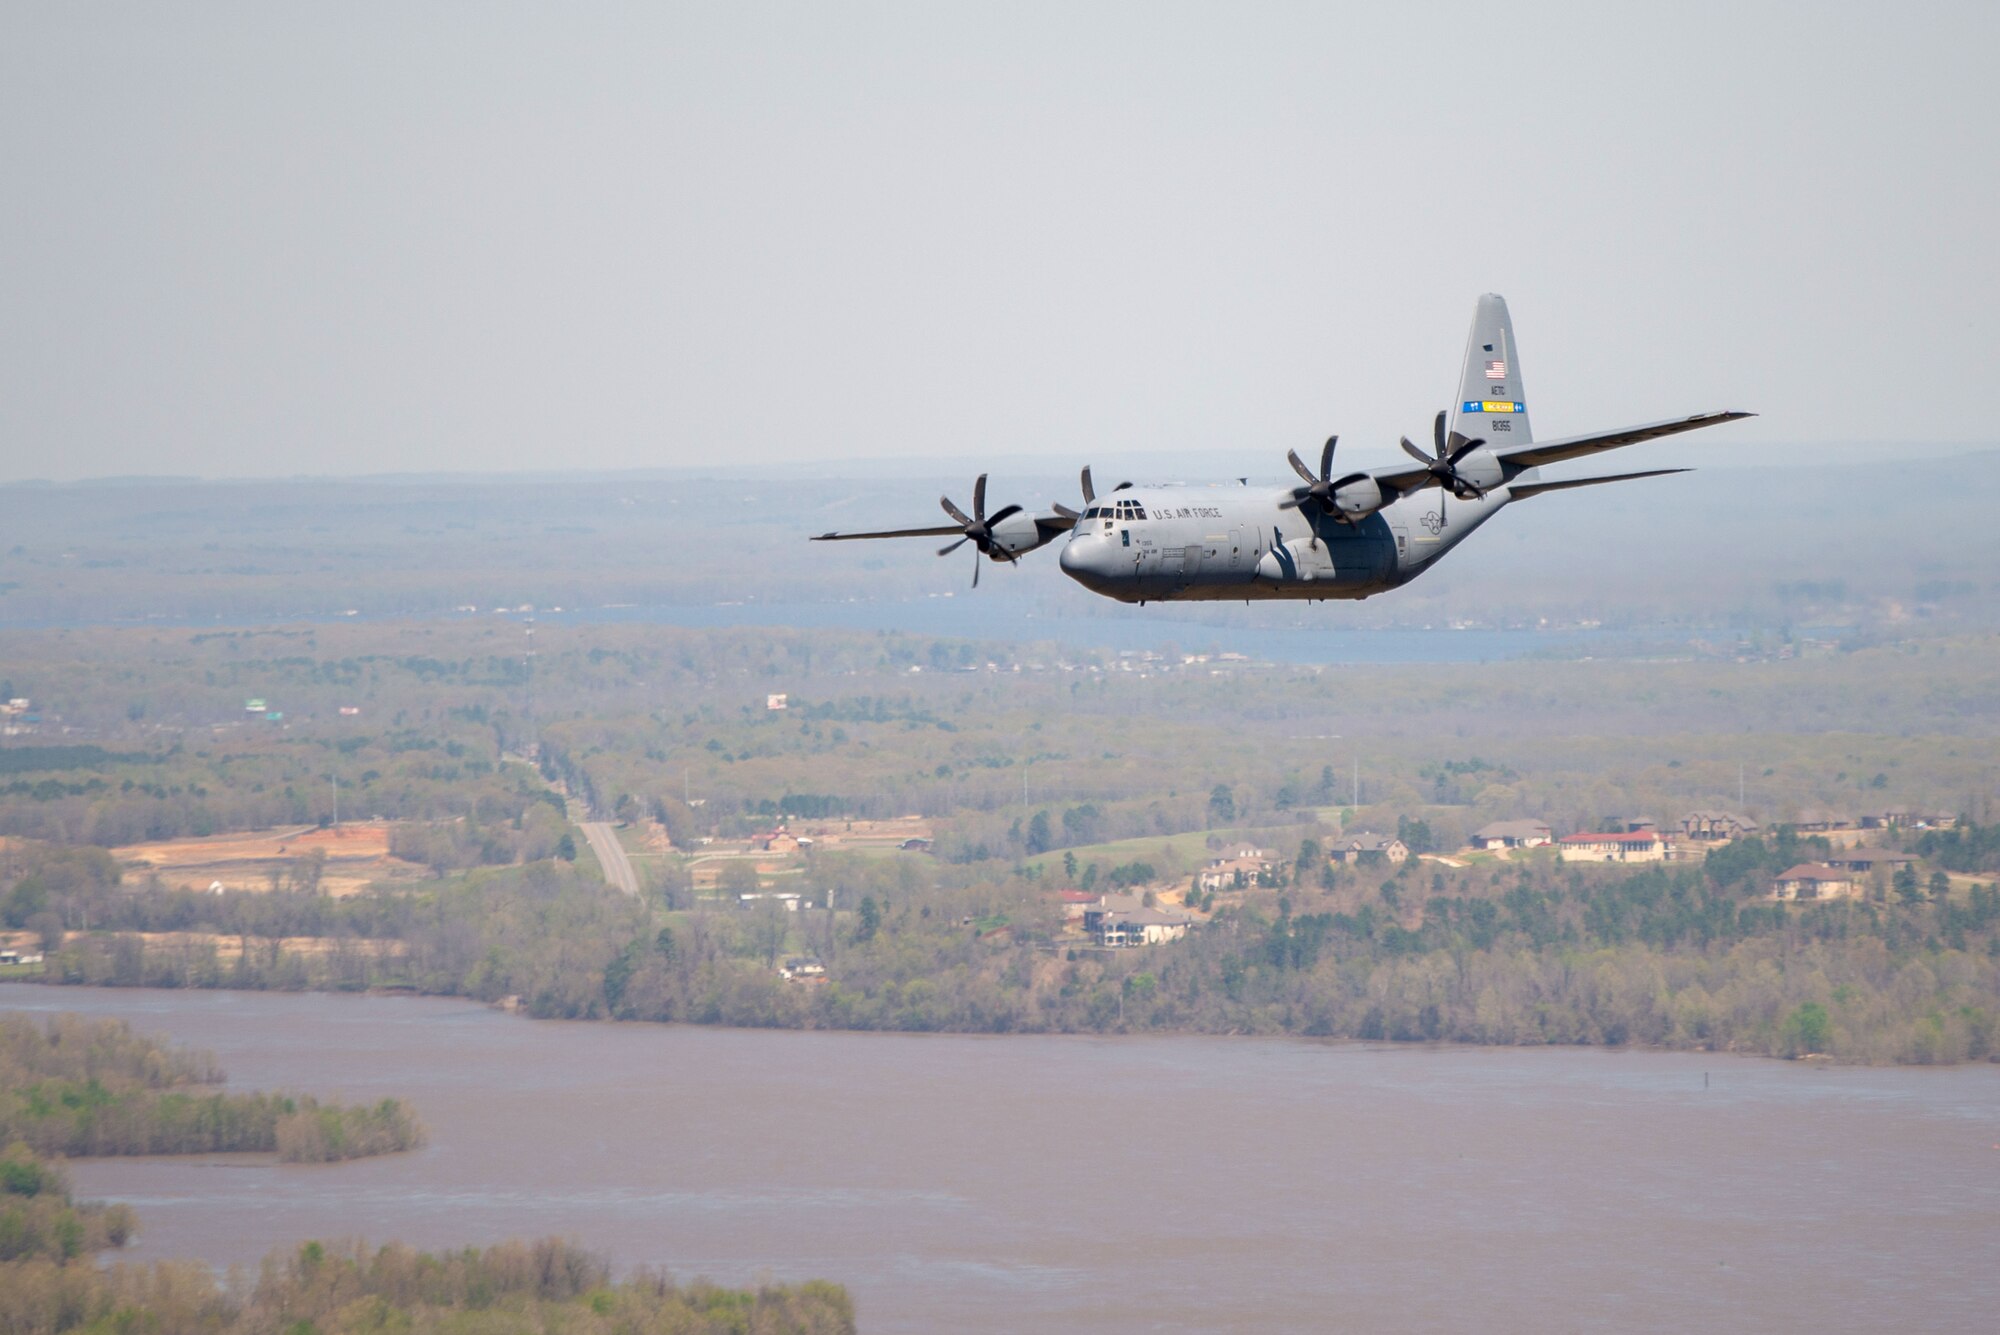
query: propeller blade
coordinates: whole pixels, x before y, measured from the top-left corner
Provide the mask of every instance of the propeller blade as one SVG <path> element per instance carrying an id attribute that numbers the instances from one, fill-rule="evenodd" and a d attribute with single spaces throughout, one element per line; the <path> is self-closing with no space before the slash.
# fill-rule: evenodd
<path id="1" fill-rule="evenodd" d="M 1095 495 L 1091 468 L 1087 465 L 1081 469 L 1081 484 L 1083 497 L 1087 505 L 1094 503 Z"/>
<path id="2" fill-rule="evenodd" d="M 1318 481 L 1326 481 L 1330 475 L 1330 469 L 1338 436 L 1333 434 L 1326 441 L 1322 451 Z"/>
<path id="3" fill-rule="evenodd" d="M 983 473 L 977 476 L 975 484 L 973 512 L 974 516 L 983 521 L 985 517 L 985 502 L 987 475 Z"/>
<path id="4" fill-rule="evenodd" d="M 948 555 L 970 539 L 962 535 L 961 537 L 939 549 L 937 555 L 943 557 Z"/>
<path id="5" fill-rule="evenodd" d="M 1292 496 L 1278 503 L 1278 509 L 1298 509 L 1307 497 L 1295 492 Z"/>
<path id="6" fill-rule="evenodd" d="M 972 588 L 976 590 L 978 586 L 979 581 L 981 561 L 979 552 L 975 549 L 974 560 L 974 575 L 972 583 Z"/>
<path id="7" fill-rule="evenodd" d="M 1487 442 L 1482 438 L 1466 439 L 1453 433 L 1455 448 L 1449 457 L 1448 462 L 1455 465 L 1468 454 L 1481 447 Z"/>
<path id="8" fill-rule="evenodd" d="M 1440 409 L 1434 420 L 1434 428 L 1433 432 L 1436 458 L 1442 459 L 1445 455 L 1446 449 L 1446 428 L 1447 412 Z"/>
<path id="9" fill-rule="evenodd" d="M 1307 467 L 1294 450 L 1288 450 L 1287 458 L 1296 472 L 1309 484 L 1319 480 Z"/>
<path id="10" fill-rule="evenodd" d="M 1054 512 L 1066 519 L 1074 521 L 1080 518 L 1080 513 L 1060 502 L 1055 502 L 1051 504 Z"/>
<path id="11" fill-rule="evenodd" d="M 945 512 L 965 527 L 970 528 L 974 526 L 974 521 L 960 509 L 947 497 L 941 496 L 940 503 Z"/>
<path id="12" fill-rule="evenodd" d="M 1017 504 L 1011 504 L 1004 507 L 993 515 L 985 518 L 984 523 L 989 531 L 995 526 L 1013 515 L 1022 511 L 1022 507 Z"/>
<path id="13" fill-rule="evenodd" d="M 1416 446 L 1406 436 L 1401 438 L 1400 445 L 1405 452 L 1418 462 L 1429 465 L 1435 462 L 1433 458 L 1427 455 Z"/>

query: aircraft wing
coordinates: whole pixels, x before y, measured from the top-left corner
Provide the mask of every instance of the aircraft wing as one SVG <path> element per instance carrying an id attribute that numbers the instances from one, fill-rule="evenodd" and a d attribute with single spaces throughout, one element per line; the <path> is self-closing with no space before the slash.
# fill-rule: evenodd
<path id="1" fill-rule="evenodd" d="M 1513 471 L 1545 465 L 1757 415 L 1741 410 L 1723 410 L 1629 427 L 1615 431 L 1493 448 L 1493 453 Z M 1427 468 L 1405 465 L 1368 471 L 1385 491 L 1401 495 L 1424 485 L 1431 479 Z"/>
<path id="2" fill-rule="evenodd" d="M 1524 468 L 1541 466 L 1756 415 L 1747 411 L 1723 410 L 1656 422 L 1609 432 L 1534 442 L 1511 448 L 1503 446 L 1494 449 L 1493 453 L 1506 464 Z"/>
<path id="3" fill-rule="evenodd" d="M 813 541 L 832 541 L 885 538 L 959 536 L 964 535 L 964 529 L 958 525 L 939 526 L 885 531 L 859 532 L 845 532 L 831 531 L 811 537 Z"/>

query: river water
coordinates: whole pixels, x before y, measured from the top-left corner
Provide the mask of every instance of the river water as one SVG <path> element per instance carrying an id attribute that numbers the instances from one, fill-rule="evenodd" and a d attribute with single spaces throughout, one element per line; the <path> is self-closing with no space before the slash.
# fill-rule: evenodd
<path id="1" fill-rule="evenodd" d="M 331 1166 L 281 1166 L 264 1157 L 98 1160 L 74 1166 L 79 1194 L 133 1203 L 143 1230 L 127 1256 L 241 1263 L 308 1238 L 366 1237 L 436 1248 L 563 1234 L 615 1259 L 730 1283 L 823 1276 L 849 1285 L 867 1331 L 1323 1329 L 1990 1329 L 2000 1296 L 2000 1068 L 1856 1069 L 1654 1052 L 1406 1047 L 1259 1039 L 900 1036 L 527 1021 L 456 1000 L 72 989 L 2 984 L 0 1009 L 110 1015 L 218 1054 L 235 1088 L 283 1088 L 352 1100 L 407 1097 L 430 1126 L 430 1146 L 409 1155 Z"/>

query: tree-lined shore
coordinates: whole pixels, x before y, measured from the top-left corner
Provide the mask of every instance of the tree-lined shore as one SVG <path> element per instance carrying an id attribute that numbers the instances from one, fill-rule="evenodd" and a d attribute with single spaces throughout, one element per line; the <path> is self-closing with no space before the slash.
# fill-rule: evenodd
<path id="1" fill-rule="evenodd" d="M 1061 909 L 1045 880 L 965 874 L 915 886 L 893 861 L 825 858 L 815 870 L 821 892 L 851 909 L 662 909 L 617 893 L 564 862 L 471 872 L 415 893 L 386 891 L 337 900 L 306 894 L 207 896 L 138 889 L 106 903 L 105 928 L 69 938 L 47 964 L 46 981 L 87 985 L 412 991 L 518 1003 L 532 1015 L 782 1027 L 1002 1033 L 1238 1033 L 1501 1044 L 1623 1044 L 1886 1063 L 1944 1063 L 1991 1058 L 2000 1048 L 2000 890 L 1982 883 L 1954 896 L 1798 905 L 1765 902 L 1758 879 L 1797 850 L 1754 841 L 1704 867 L 1582 867 L 1545 861 L 1438 872 L 1417 869 L 1243 893 L 1181 943 L 1115 952 L 1080 950 L 1061 934 Z M 788 982 L 772 965 L 790 948 L 809 949 L 828 971 L 824 984 Z M 286 950 L 282 942 L 303 936 L 323 948 Z"/>

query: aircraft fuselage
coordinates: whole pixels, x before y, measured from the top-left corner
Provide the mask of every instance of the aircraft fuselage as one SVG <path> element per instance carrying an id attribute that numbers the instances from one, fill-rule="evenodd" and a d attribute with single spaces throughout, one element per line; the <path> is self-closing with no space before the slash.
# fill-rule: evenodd
<path id="1" fill-rule="evenodd" d="M 1408 495 L 1353 524 L 1340 522 L 1313 507 L 1279 508 L 1292 489 L 1163 486 L 1130 488 L 1096 499 L 1077 521 L 1060 553 L 1061 569 L 1091 591 L 1125 602 L 1213 600 L 1361 599 L 1408 583 L 1500 510 L 1510 499 L 1504 487 L 1492 489 L 1482 498 L 1461 500 L 1433 487 Z"/>

